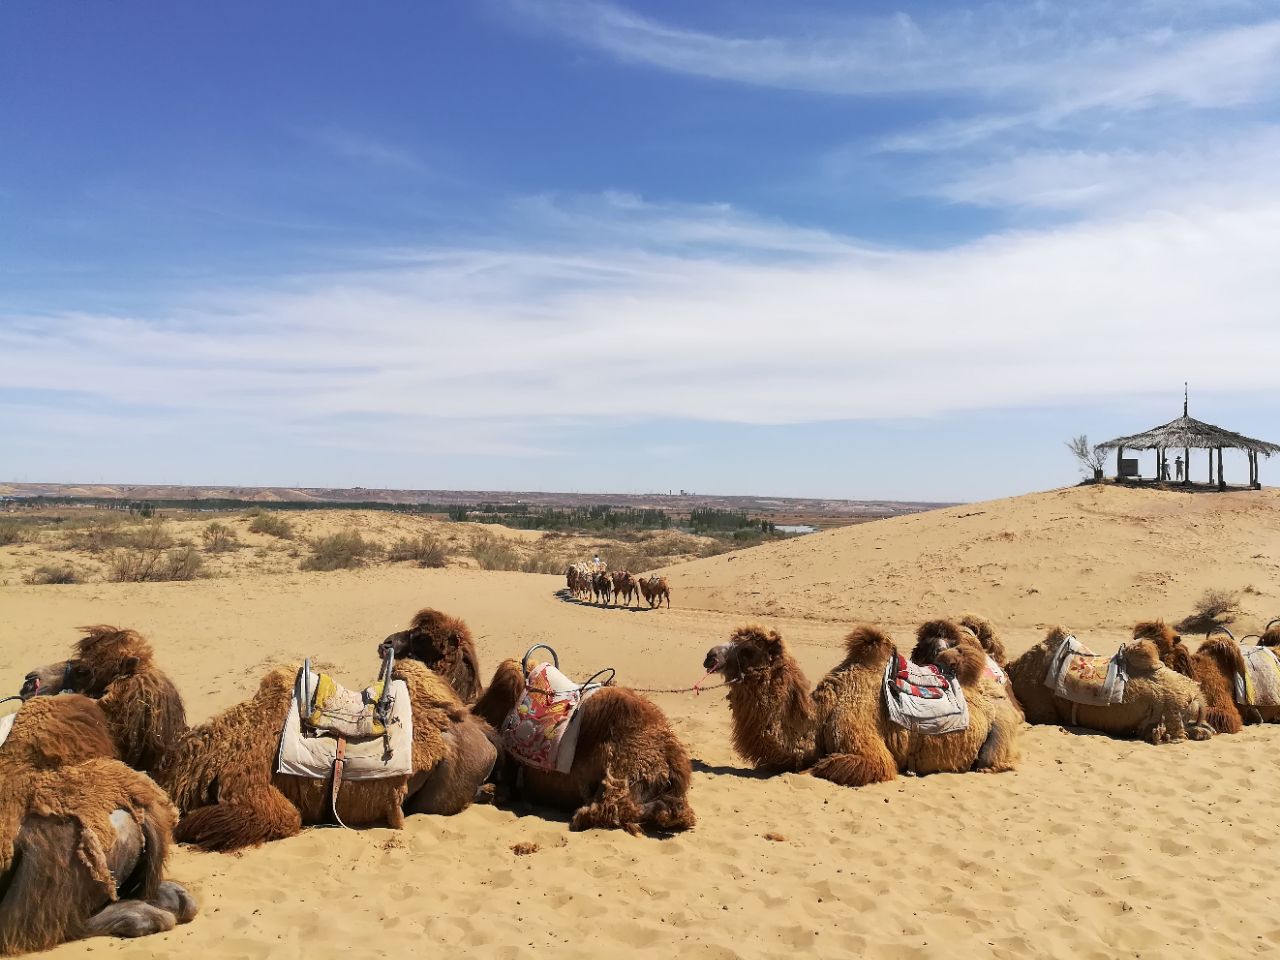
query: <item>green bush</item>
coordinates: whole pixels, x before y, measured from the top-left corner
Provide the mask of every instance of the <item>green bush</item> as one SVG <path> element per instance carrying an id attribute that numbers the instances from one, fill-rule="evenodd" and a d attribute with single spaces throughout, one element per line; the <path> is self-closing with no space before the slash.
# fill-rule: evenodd
<path id="1" fill-rule="evenodd" d="M 345 531 L 317 539 L 311 544 L 312 554 L 301 561 L 301 570 L 316 571 L 329 571 L 359 567 L 364 564 L 365 558 L 378 552 L 376 545 L 366 540 L 356 531 Z"/>
<path id="2" fill-rule="evenodd" d="M 471 547 L 471 554 L 482 570 L 518 571 L 522 569 L 524 562 L 519 552 L 512 543 L 485 531 L 476 536 Z"/>

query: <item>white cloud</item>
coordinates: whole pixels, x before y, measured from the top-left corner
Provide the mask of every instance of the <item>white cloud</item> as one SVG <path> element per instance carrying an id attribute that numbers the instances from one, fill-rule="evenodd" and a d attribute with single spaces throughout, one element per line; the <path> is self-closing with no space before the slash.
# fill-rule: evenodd
<path id="1" fill-rule="evenodd" d="M 1205 392 L 1251 390 L 1269 382 L 1280 342 L 1273 305 L 1280 301 L 1280 190 L 1261 196 L 1245 191 L 1220 205 L 991 238 L 943 252 L 868 251 L 853 242 L 741 216 L 727 208 L 649 206 L 634 198 L 559 206 L 539 200 L 547 221 L 568 217 L 579 233 L 573 243 L 531 238 L 526 245 L 402 253 L 373 270 L 332 277 L 290 278 L 269 290 L 218 292 L 154 317 L 81 314 L 0 318 L 0 378 L 11 391 L 79 391 L 105 406 L 146 409 L 147 415 L 237 424 L 286 437 L 295 430 L 357 443 L 429 442 L 451 450 L 533 451 L 521 438 L 522 425 L 629 417 L 768 423 L 953 414 L 973 409 L 1090 401 L 1166 389 L 1190 375 Z"/>
<path id="2" fill-rule="evenodd" d="M 429 167 L 410 151 L 381 139 L 355 131 L 331 126 L 305 132 L 305 137 L 340 158 L 380 167 L 408 172 L 421 173 L 428 172 Z"/>

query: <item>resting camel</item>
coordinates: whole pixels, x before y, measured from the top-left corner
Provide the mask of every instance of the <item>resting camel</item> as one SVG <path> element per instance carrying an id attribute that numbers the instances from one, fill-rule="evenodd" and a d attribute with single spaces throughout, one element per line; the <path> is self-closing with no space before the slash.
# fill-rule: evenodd
<path id="1" fill-rule="evenodd" d="M 183 814 L 174 837 L 206 849 L 227 851 L 297 834 L 304 825 L 330 822 L 330 782 L 275 773 L 279 738 L 286 719 L 299 666 L 275 668 L 264 677 L 254 697 L 183 733 L 153 773 Z M 349 780 L 342 785 L 336 809 L 341 821 L 352 826 L 379 824 L 400 828 L 406 813 L 455 814 L 469 805 L 492 770 L 498 754 L 485 725 L 470 715 L 448 682 L 421 664 L 409 659 L 396 664 L 392 678 L 405 680 L 413 703 L 413 775 L 374 780 Z M 40 694 L 57 694 L 65 677 L 77 675 L 73 662 L 54 664 L 33 672 L 28 682 Z M 109 720 L 116 701 L 109 699 L 111 684 L 100 701 Z"/>
<path id="2" fill-rule="evenodd" d="M 187 729 L 184 705 L 177 688 L 157 666 L 151 644 L 136 632 L 103 625 L 78 628 L 86 635 L 77 642 L 74 658 L 28 673 L 21 692 L 24 700 L 38 694 L 73 691 L 97 700 L 107 718 L 122 760 L 132 768 L 154 774 L 159 770 L 167 751 Z"/>
<path id="3" fill-rule="evenodd" d="M 1192 680 L 1164 667 L 1155 644 L 1148 640 L 1140 640 L 1125 647 L 1125 660 L 1128 676 L 1123 702 L 1107 706 L 1076 704 L 1059 697 L 1044 683 L 1054 654 L 1071 633 L 1064 627 L 1051 628 L 1045 639 L 1009 664 L 1008 674 L 1028 722 L 1035 724 L 1060 724 L 1084 727 L 1116 735 L 1143 738 L 1152 743 L 1177 742 L 1185 739 L 1204 740 L 1213 736 L 1213 727 L 1206 721 L 1207 709 L 1200 687 Z"/>
<path id="4" fill-rule="evenodd" d="M 689 755 L 660 708 L 643 696 L 625 687 L 606 685 L 581 703 L 576 720 L 580 724 L 573 764 L 567 773 L 538 769 L 507 758 L 503 781 L 513 782 L 520 800 L 573 812 L 569 829 L 620 828 L 635 836 L 647 831 L 672 832 L 693 828 L 697 818 L 686 800 L 692 776 Z M 513 659 L 500 664 L 489 686 L 472 710 L 497 730 L 524 694 L 525 682 L 521 666 Z"/>
<path id="5" fill-rule="evenodd" d="M 1018 701 L 1011 684 L 1007 682 L 1007 657 L 1005 648 L 989 619 L 978 614 L 970 612 L 961 614 L 956 622 L 976 636 L 985 653 L 1005 677 L 1005 682 L 1001 684 L 1006 698 L 1021 719 L 1023 713 L 1021 705 Z M 989 676 L 998 682 L 994 672 L 989 670 Z"/>
<path id="6" fill-rule="evenodd" d="M 1245 721 L 1235 701 L 1235 677 L 1244 673 L 1246 667 L 1238 645 L 1234 640 L 1224 636 L 1207 638 L 1193 655 L 1178 633 L 1162 621 L 1150 621 L 1136 624 L 1133 634 L 1135 640 L 1149 640 L 1155 645 L 1165 666 L 1195 681 L 1200 687 L 1206 709 L 1206 720 L 1218 734 L 1234 734 L 1242 731 Z"/>
<path id="7" fill-rule="evenodd" d="M 136 937 L 164 931 L 191 920 L 198 911 L 195 902 L 179 884 L 162 879 L 177 811 L 153 780 L 119 762 L 104 714 L 95 702 L 82 696 L 67 696 L 26 703 L 14 718 L 12 728 L 0 752 L 0 956 L 48 949 L 70 940 L 96 936 Z"/>
<path id="8" fill-rule="evenodd" d="M 985 659 L 979 644 L 955 623 L 935 622 L 920 629 L 922 640 L 931 631 L 944 631 L 949 642 L 935 660 L 960 681 L 970 715 L 968 729 L 944 734 L 920 734 L 898 726 L 890 718 L 884 687 L 885 672 L 896 649 L 891 638 L 871 625 L 858 625 L 846 636 L 846 659 L 830 671 L 811 693 L 806 677 L 778 633 L 753 624 L 736 630 L 728 642 L 709 650 L 703 667 L 718 672 L 731 684 L 727 695 L 733 719 L 733 740 L 736 751 L 760 770 L 775 772 L 810 770 L 813 775 L 842 785 L 855 786 L 892 780 L 902 771 L 919 773 L 1011 770 L 1017 758 L 1018 720 L 1011 710 L 996 703 L 999 696 L 984 675 Z"/>
<path id="9" fill-rule="evenodd" d="M 471 632 L 463 621 L 431 608 L 424 608 L 415 614 L 408 629 L 388 636 L 382 643 L 392 647 L 397 659 L 410 658 L 420 661 L 447 680 L 464 703 L 469 705 L 474 703 L 482 691 L 479 662 Z"/>

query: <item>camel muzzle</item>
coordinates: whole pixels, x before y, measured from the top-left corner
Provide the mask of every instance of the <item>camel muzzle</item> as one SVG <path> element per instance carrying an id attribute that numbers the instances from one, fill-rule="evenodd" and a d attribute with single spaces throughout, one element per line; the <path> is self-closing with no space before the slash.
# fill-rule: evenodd
<path id="1" fill-rule="evenodd" d="M 710 649 L 705 656 L 703 663 L 703 668 L 709 672 L 720 672 L 724 667 L 727 661 L 729 645 L 720 645 Z"/>
<path id="2" fill-rule="evenodd" d="M 27 675 L 21 687 L 19 694 L 20 698 L 24 701 L 28 700 L 38 695 L 40 690 L 41 684 L 40 678 L 36 674 L 32 673 Z"/>

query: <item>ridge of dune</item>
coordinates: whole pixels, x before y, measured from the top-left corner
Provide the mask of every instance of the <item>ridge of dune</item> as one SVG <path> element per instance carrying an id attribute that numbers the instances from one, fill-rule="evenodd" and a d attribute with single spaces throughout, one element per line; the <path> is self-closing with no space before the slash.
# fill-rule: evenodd
<path id="1" fill-rule="evenodd" d="M 1148 617 L 1180 618 L 1206 589 L 1239 590 L 1245 615 L 1237 623 L 1250 630 L 1280 613 L 1275 573 L 1280 572 L 1280 491 L 1202 494 L 1087 485 L 959 506 L 811 534 L 730 554 L 675 565 L 664 570 L 681 606 L 756 616 L 839 621 L 867 620 L 908 623 L 972 607 L 1005 624 L 1029 629 L 1064 623 L 1076 628 L 1116 629 Z"/>

